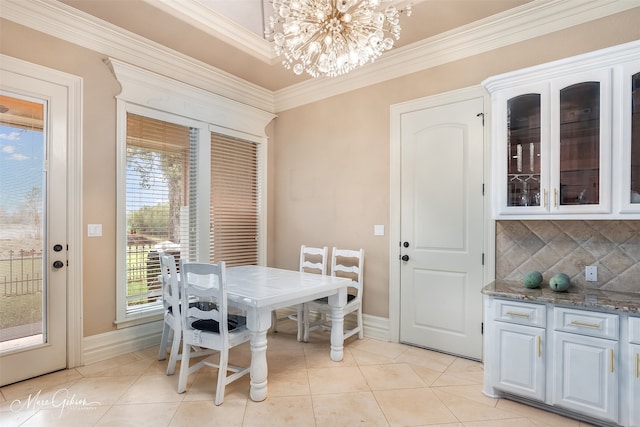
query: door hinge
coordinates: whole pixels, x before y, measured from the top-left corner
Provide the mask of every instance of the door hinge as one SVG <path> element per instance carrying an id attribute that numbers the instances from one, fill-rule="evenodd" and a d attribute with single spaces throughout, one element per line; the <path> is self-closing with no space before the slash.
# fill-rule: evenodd
<path id="1" fill-rule="evenodd" d="M 482 117 L 482 124 L 484 127 L 485 123 L 485 114 L 482 112 L 477 114 L 477 117 Z"/>
<path id="2" fill-rule="evenodd" d="M 485 334 L 484 333 L 484 322 L 482 322 L 481 325 L 481 335 Z"/>
<path id="3" fill-rule="evenodd" d="M 481 258 L 482 265 L 485 265 L 485 255 L 486 254 L 482 253 L 482 260 Z"/>
<path id="4" fill-rule="evenodd" d="M 483 182 L 482 187 L 482 194 L 484 197 L 485 193 L 485 185 Z"/>

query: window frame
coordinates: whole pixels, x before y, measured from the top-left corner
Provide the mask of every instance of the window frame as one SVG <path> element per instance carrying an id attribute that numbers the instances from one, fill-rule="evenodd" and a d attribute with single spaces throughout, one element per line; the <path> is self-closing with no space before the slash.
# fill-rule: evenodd
<path id="1" fill-rule="evenodd" d="M 264 129 L 276 115 L 147 71 L 110 58 L 108 62 L 122 88 L 122 92 L 116 96 L 117 148 L 116 255 L 116 303 L 115 324 L 118 329 L 159 320 L 163 317 L 160 304 L 142 307 L 138 310 L 127 310 L 127 297 L 126 247 L 127 243 L 126 218 L 126 182 L 127 114 L 131 113 L 198 129 L 198 161 L 197 190 L 199 195 L 196 206 L 196 252 L 194 260 L 209 262 L 209 209 L 211 132 L 258 144 L 259 220 L 259 265 L 265 265 L 267 246 L 267 190 L 266 164 L 267 160 L 267 137 Z"/>

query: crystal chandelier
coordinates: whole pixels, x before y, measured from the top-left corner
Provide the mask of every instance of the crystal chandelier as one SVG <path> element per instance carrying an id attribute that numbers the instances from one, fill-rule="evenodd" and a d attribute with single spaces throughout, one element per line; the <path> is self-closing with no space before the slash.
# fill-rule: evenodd
<path id="1" fill-rule="evenodd" d="M 392 0 L 273 0 L 274 14 L 269 17 L 268 27 L 265 33 L 268 39 L 273 41 L 276 54 L 284 57 L 282 64 L 299 76 L 305 71 L 314 78 L 323 75 L 332 77 L 344 74 L 377 58 L 385 51 L 391 49 L 400 36 L 399 14 L 411 15 L 411 4 L 406 5 L 402 10 L 390 4 L 381 11 L 381 4 Z"/>

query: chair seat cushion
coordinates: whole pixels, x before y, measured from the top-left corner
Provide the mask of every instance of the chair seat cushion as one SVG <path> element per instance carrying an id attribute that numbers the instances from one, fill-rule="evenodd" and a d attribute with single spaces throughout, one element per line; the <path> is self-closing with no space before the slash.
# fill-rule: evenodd
<path id="1" fill-rule="evenodd" d="M 316 302 L 321 303 L 328 304 L 328 297 L 322 297 L 324 298 L 320 298 L 313 300 Z M 347 295 L 347 303 L 351 302 L 352 300 L 356 298 L 356 295 L 348 294 Z"/>
<path id="2" fill-rule="evenodd" d="M 196 329 L 208 332 L 219 333 L 219 322 L 215 320 L 209 319 L 202 319 L 193 322 L 191 326 Z M 228 315 L 228 330 L 232 331 L 239 327 L 246 325 L 246 317 L 242 316 L 234 315 Z"/>

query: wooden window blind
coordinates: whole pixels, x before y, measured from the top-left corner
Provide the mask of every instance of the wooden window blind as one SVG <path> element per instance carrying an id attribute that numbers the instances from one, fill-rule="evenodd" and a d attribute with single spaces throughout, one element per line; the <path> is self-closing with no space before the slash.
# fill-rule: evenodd
<path id="1" fill-rule="evenodd" d="M 260 204 L 259 179 L 258 144 L 213 133 L 211 139 L 211 193 L 210 220 L 211 224 L 210 243 L 210 256 L 211 262 L 225 261 L 228 266 L 241 265 L 254 265 L 258 263 L 259 249 L 258 245 Z"/>
<path id="2" fill-rule="evenodd" d="M 161 286 L 157 278 L 160 272 L 158 251 L 166 251 L 179 258 L 181 251 L 189 242 L 188 229 L 186 229 L 189 201 L 188 196 L 190 153 L 198 131 L 188 127 L 129 113 L 127 113 L 126 168 L 127 282 L 127 311 L 137 306 L 157 302 L 161 293 Z"/>

